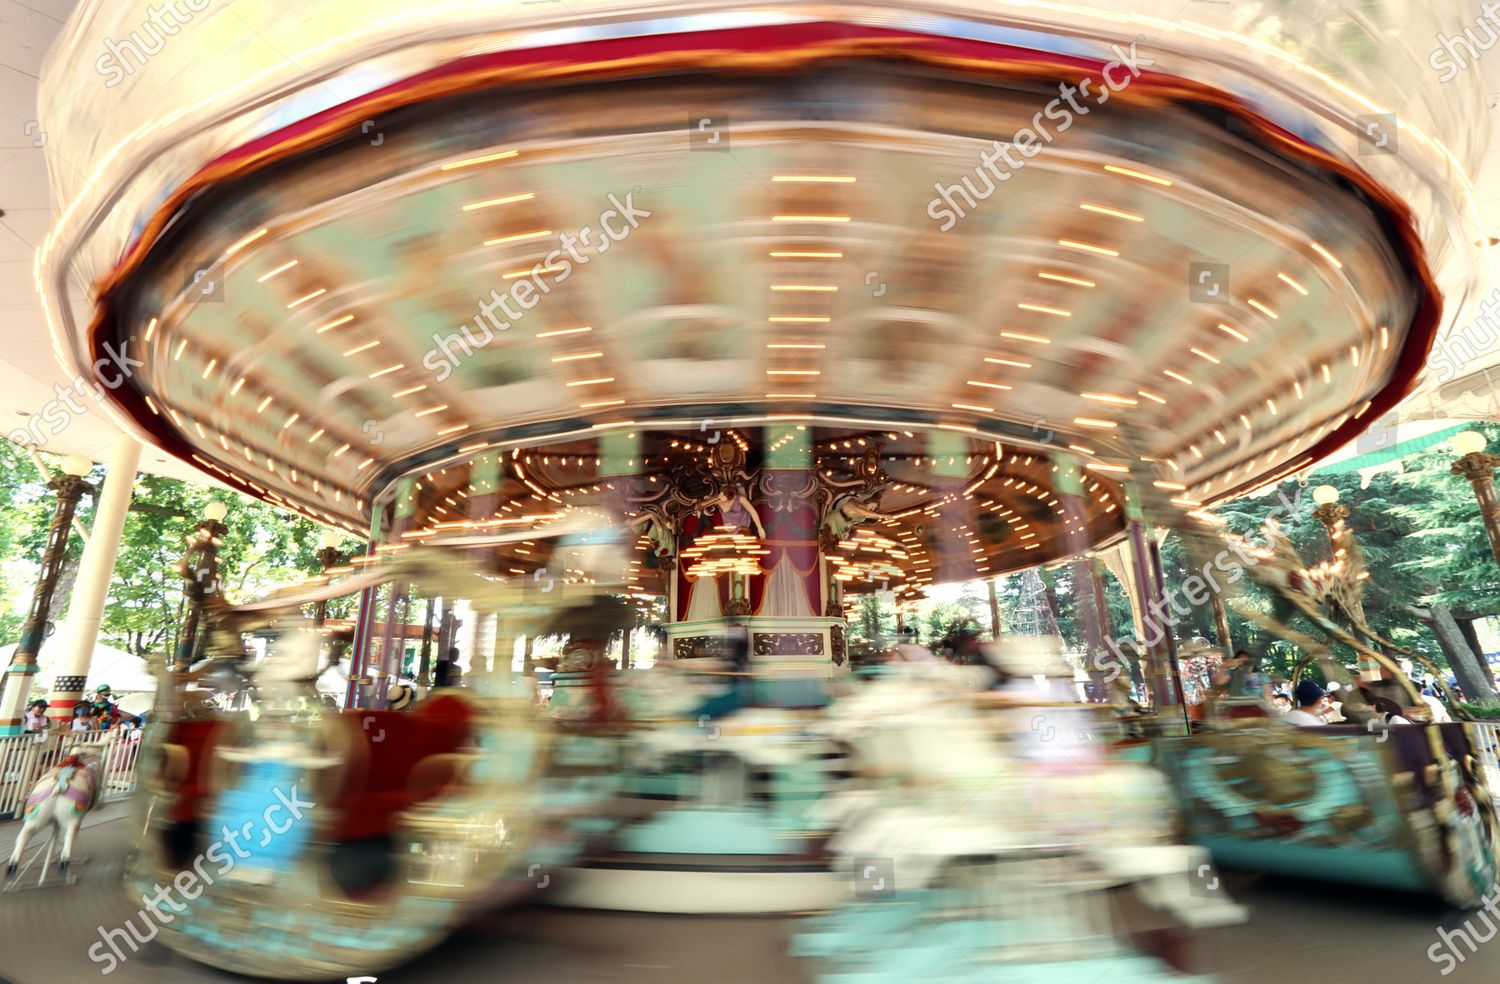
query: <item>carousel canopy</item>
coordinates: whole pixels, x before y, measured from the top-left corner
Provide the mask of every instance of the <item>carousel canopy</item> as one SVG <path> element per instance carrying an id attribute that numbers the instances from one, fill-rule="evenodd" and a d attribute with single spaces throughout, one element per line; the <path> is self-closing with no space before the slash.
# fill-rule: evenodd
<path id="1" fill-rule="evenodd" d="M 1474 147 L 1433 137 L 1474 94 L 1456 82 L 1440 107 L 1420 85 L 1396 126 L 1401 143 L 1373 148 L 1352 122 L 1369 66 L 1337 65 L 1338 78 L 1221 25 L 1147 38 L 1098 9 L 1071 10 L 1066 27 L 1028 5 L 927 4 L 908 15 L 854 4 L 695 16 L 600 5 L 586 14 L 528 8 L 502 30 L 469 10 L 358 12 L 316 2 L 268 20 L 266 44 L 315 32 L 321 46 L 294 59 L 268 55 L 206 13 L 97 105 L 43 99 L 70 138 L 89 133 L 90 147 L 49 145 L 67 212 L 40 259 L 61 355 L 81 370 L 104 365 L 105 397 L 128 426 L 222 481 L 320 520 L 361 529 L 384 503 L 416 533 L 447 521 L 542 521 L 584 493 L 603 496 L 621 474 L 649 483 L 730 434 L 759 457 L 793 425 L 805 431 L 810 468 L 838 469 L 838 445 L 879 445 L 894 488 L 881 513 L 933 518 L 944 497 L 976 503 L 999 535 L 1001 509 L 1023 516 L 1030 484 L 1059 536 L 1070 522 L 1048 498 L 1059 451 L 1091 474 L 1089 524 L 1119 528 L 1119 482 L 1159 488 L 1189 507 L 1247 491 L 1338 449 L 1408 392 L 1441 321 L 1437 278 L 1466 283 L 1469 209 L 1461 178 Z M 85 4 L 48 68 L 47 91 L 67 93 L 82 52 L 132 16 Z M 1021 545 L 985 539 L 978 564 L 996 573 L 1022 562 Z M 97 305 L 86 318 L 63 300 L 70 275 L 93 283 Z M 1314 27 L 1284 3 L 1281 41 Z M 1414 219 L 1408 201 L 1451 203 Z"/>

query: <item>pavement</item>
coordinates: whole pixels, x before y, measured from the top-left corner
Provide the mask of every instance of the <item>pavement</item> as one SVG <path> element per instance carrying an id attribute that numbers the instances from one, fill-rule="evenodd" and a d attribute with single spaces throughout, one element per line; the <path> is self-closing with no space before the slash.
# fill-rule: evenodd
<path id="1" fill-rule="evenodd" d="M 785 954 L 796 919 L 656 916 L 575 911 L 529 906 L 484 916 L 414 963 L 379 975 L 380 984 L 550 982 L 798 984 L 814 980 L 810 964 Z M 1459 913 L 1422 898 L 1317 883 L 1230 875 L 1227 887 L 1252 912 L 1249 923 L 1198 933 L 1191 948 L 1193 969 L 1226 984 L 1278 984 L 1282 981 L 1314 980 L 1321 984 L 1444 981 L 1493 983 L 1500 980 L 1500 934 L 1473 952 L 1454 940 L 1465 960 L 1433 962 L 1428 951 L 1442 946 L 1437 931 L 1470 925 L 1481 939 L 1491 932 L 1480 915 Z M 86 956 L 101 928 L 121 926 L 135 911 L 119 888 L 130 832 L 129 803 L 106 804 L 88 818 L 79 838 L 79 853 L 88 857 L 75 884 L 0 894 L 0 984 L 80 984 L 99 981 L 102 967 Z M 245 984 L 250 979 L 201 966 L 152 942 L 108 975 L 109 984 Z M 8 855 L 18 824 L 0 824 L 0 848 Z"/>

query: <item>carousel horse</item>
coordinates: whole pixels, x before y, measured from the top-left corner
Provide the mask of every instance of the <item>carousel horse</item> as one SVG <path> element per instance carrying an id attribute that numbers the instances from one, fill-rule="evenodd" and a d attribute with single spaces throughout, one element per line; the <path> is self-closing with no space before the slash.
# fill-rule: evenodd
<path id="1" fill-rule="evenodd" d="M 102 769 L 99 757 L 92 751 L 72 751 L 41 777 L 33 787 L 26 800 L 22 827 L 6 868 L 7 877 L 14 875 L 26 846 L 35 833 L 50 825 L 54 828 L 54 836 L 60 835 L 62 843 L 58 864 L 59 872 L 67 874 L 77 834 L 83 819 L 95 803 L 102 784 Z"/>

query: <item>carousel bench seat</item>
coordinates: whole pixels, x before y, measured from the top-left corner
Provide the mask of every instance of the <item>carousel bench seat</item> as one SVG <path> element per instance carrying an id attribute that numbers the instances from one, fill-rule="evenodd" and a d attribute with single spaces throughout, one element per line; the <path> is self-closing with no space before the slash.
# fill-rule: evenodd
<path id="1" fill-rule="evenodd" d="M 168 813 L 169 819 L 175 822 L 190 822 L 198 819 L 204 799 L 211 793 L 210 774 L 213 747 L 221 736 L 224 724 L 223 720 L 201 720 L 197 721 L 180 721 L 173 724 L 164 747 L 163 780 L 169 788 L 175 787 L 176 793 Z"/>
<path id="2" fill-rule="evenodd" d="M 353 710 L 340 715 L 351 750 L 346 777 L 337 802 L 332 838 L 336 842 L 355 841 L 390 833 L 396 814 L 438 793 L 453 770 L 449 765 L 469 737 L 471 713 L 466 702 L 451 696 L 440 696 L 423 701 L 414 711 Z"/>

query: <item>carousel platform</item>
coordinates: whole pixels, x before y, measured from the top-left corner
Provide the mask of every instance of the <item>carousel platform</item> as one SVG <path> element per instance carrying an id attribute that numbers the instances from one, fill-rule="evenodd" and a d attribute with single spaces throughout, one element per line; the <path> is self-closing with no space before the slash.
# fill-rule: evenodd
<path id="1" fill-rule="evenodd" d="M 620 982 L 781 981 L 796 984 L 813 981 L 811 964 L 787 954 L 798 918 L 697 917 L 579 911 L 547 906 L 544 888 L 533 905 L 481 917 L 417 962 L 378 975 L 381 984 L 442 980 L 451 982 L 596 981 Z M 1231 878 L 1225 886 L 1252 910 L 1249 923 L 1199 932 L 1192 955 L 1196 971 L 1228 984 L 1255 984 L 1298 977 L 1314 966 L 1324 981 L 1437 979 L 1441 966 L 1428 960 L 1439 930 L 1462 928 L 1465 916 L 1400 892 L 1374 892 L 1282 879 L 1240 883 Z M 127 850 L 128 804 L 111 804 L 89 818 L 79 849 L 91 859 L 73 888 L 0 895 L 0 920 L 8 939 L 26 939 L 31 945 L 0 949 L 0 980 L 18 984 L 94 979 L 100 968 L 86 956 L 101 927 L 118 927 L 137 910 L 118 888 Z M 242 984 L 248 977 L 220 972 L 194 963 L 153 942 L 119 966 L 109 977 L 110 984 Z M 1442 980 L 1459 983 L 1495 981 L 1500 975 L 1500 945 L 1482 946 Z M 0 825 L 0 846 L 14 838 L 15 824 Z"/>

